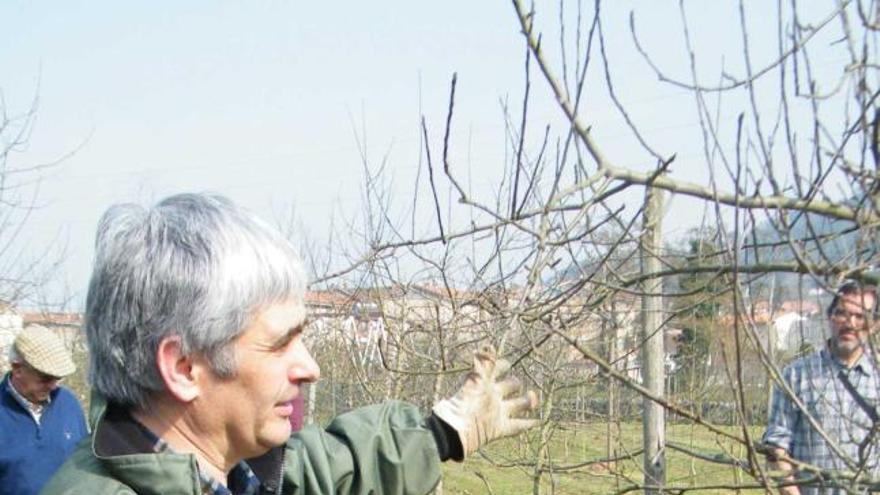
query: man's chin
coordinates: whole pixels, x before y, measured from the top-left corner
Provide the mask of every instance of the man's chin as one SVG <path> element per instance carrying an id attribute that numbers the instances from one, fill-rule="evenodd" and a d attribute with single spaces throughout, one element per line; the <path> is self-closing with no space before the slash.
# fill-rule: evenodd
<path id="1" fill-rule="evenodd" d="M 283 422 L 279 421 L 275 421 L 267 430 L 263 438 L 263 444 L 269 449 L 285 444 L 293 432 L 289 422 L 286 418 L 283 418 Z"/>
<path id="2" fill-rule="evenodd" d="M 857 351 L 861 346 L 861 342 L 856 338 L 839 338 L 834 341 L 833 346 L 837 354 L 842 355 L 848 355 L 853 353 Z"/>

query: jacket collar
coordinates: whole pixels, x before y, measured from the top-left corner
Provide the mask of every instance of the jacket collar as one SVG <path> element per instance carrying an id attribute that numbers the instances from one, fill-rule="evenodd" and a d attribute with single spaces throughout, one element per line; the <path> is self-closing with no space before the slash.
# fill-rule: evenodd
<path id="1" fill-rule="evenodd" d="M 105 401 L 98 393 L 93 393 L 90 408 L 90 421 L 93 426 L 92 451 L 96 458 L 120 481 L 132 487 L 138 493 L 157 494 L 179 492 L 184 483 L 193 494 L 200 493 L 198 465 L 194 455 L 169 452 L 156 453 L 150 440 L 139 425 L 124 407 Z M 261 493 L 276 493 L 280 491 L 284 449 L 283 445 L 272 449 L 263 455 L 246 461 L 261 482 Z"/>

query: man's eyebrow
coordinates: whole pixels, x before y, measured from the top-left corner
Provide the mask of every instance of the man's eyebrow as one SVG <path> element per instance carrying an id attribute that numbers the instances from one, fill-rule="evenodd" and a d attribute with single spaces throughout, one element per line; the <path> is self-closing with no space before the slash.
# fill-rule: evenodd
<path id="1" fill-rule="evenodd" d="M 274 347 L 278 348 L 283 346 L 290 342 L 294 337 L 303 333 L 307 324 L 309 323 L 308 320 L 304 320 L 298 325 L 290 328 L 281 336 L 274 342 Z"/>

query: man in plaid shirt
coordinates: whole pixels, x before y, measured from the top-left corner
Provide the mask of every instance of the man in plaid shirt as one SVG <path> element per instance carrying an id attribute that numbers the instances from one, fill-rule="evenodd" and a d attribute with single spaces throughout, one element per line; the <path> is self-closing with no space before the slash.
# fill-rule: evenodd
<path id="1" fill-rule="evenodd" d="M 786 479 L 797 483 L 780 489 L 785 494 L 836 494 L 865 492 L 879 488 L 855 483 L 853 478 L 878 480 L 880 456 L 878 449 L 878 394 L 880 378 L 868 338 L 873 325 L 877 302 L 876 288 L 848 281 L 839 288 L 827 310 L 831 335 L 825 348 L 795 361 L 784 369 L 782 375 L 784 385 L 774 389 L 768 425 L 763 440 L 768 449 L 771 467 L 789 473 Z"/>

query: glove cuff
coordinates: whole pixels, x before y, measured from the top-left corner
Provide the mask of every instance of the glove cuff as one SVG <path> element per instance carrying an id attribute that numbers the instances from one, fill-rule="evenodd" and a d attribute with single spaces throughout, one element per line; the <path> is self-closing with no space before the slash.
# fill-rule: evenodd
<path id="1" fill-rule="evenodd" d="M 425 424 L 432 433 L 436 442 L 441 461 L 451 460 L 461 462 L 464 458 L 464 451 L 458 433 L 451 426 L 441 419 L 435 414 L 431 414 L 425 420 Z"/>
<path id="2" fill-rule="evenodd" d="M 464 459 L 469 452 L 467 448 L 468 441 L 467 434 L 467 421 L 460 412 L 461 408 L 456 403 L 455 398 L 443 400 L 435 404 L 432 411 L 434 416 L 441 420 L 448 429 L 453 430 L 449 433 L 454 433 L 455 441 L 450 443 L 458 442 L 461 453 L 461 459 L 454 459 L 458 460 Z"/>

